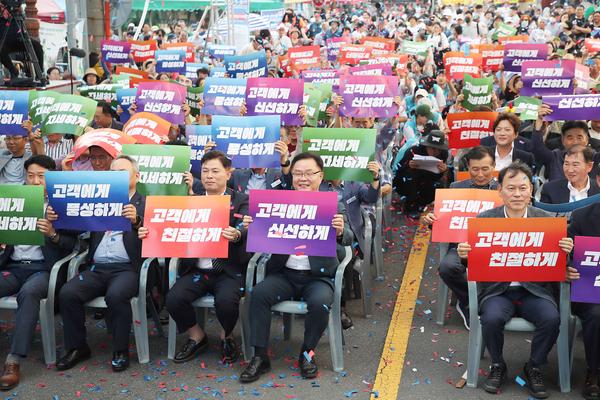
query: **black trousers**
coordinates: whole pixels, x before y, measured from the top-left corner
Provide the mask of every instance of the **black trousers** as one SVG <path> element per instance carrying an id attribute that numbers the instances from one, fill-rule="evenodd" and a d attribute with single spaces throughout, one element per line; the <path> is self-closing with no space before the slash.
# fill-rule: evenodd
<path id="1" fill-rule="evenodd" d="M 451 247 L 446 255 L 442 260 L 439 267 L 439 273 L 441 278 L 444 282 L 456 296 L 461 306 L 468 307 L 468 286 L 467 279 L 465 275 L 466 269 L 466 265 L 463 264 L 457 253 L 456 247 Z"/>
<path id="2" fill-rule="evenodd" d="M 129 347 L 129 338 L 132 321 L 132 313 L 130 303 L 130 299 L 138 294 L 139 282 L 139 275 L 130 264 L 108 264 L 100 265 L 96 264 L 94 270 L 86 270 L 66 283 L 61 290 L 59 296 L 60 311 L 63 321 L 65 350 L 69 351 L 86 345 L 86 333 L 84 304 L 100 296 L 104 296 L 108 309 L 108 316 L 111 321 L 109 329 L 113 339 L 113 351 L 127 351 Z"/>
<path id="3" fill-rule="evenodd" d="M 513 287 L 500 295 L 489 298 L 480 306 L 480 317 L 482 328 L 482 335 L 491 357 L 492 363 L 504 363 L 502 352 L 504 341 L 504 326 L 512 317 L 517 316 L 524 318 L 535 326 L 535 330 L 531 346 L 530 361 L 534 366 L 538 367 L 546 363 L 548 354 L 558 338 L 560 322 L 558 307 L 550 301 L 534 295 L 521 287 Z"/>
<path id="4" fill-rule="evenodd" d="M 572 312 L 582 320 L 582 333 L 587 364 L 589 369 L 596 370 L 600 370 L 600 304 L 583 303 L 573 302 L 572 305 Z"/>
<path id="5" fill-rule="evenodd" d="M 24 357 L 28 354 L 39 317 L 40 301 L 47 297 L 48 283 L 50 275 L 48 271 L 30 268 L 33 265 L 10 264 L 0 277 L 0 297 L 11 296 L 16 294 L 18 305 L 16 313 L 15 329 L 13 334 L 10 352 Z"/>
<path id="6" fill-rule="evenodd" d="M 192 302 L 207 294 L 212 294 L 214 298 L 216 315 L 227 336 L 233 331 L 239 316 L 239 305 L 243 292 L 243 288 L 240 282 L 223 272 L 215 274 L 207 274 L 197 270 L 193 270 L 180 277 L 169 291 L 166 298 L 166 308 L 177 325 L 178 331 L 182 334 L 197 323 L 195 311 Z"/>
<path id="7" fill-rule="evenodd" d="M 270 274 L 261 282 L 253 288 L 250 304 L 251 345 L 257 347 L 268 347 L 271 322 L 271 306 L 285 300 L 302 299 L 307 305 L 307 313 L 305 317 L 304 337 L 303 350 L 314 350 L 328 324 L 329 311 L 333 302 L 333 287 L 329 284 L 318 278 L 285 267 L 281 272 Z"/>
<path id="8" fill-rule="evenodd" d="M 441 176 L 425 171 L 412 169 L 407 167 L 399 170 L 393 182 L 397 192 L 404 201 L 404 208 L 406 212 L 412 212 L 417 211 L 422 207 L 434 201 L 436 188 L 442 187 Z"/>

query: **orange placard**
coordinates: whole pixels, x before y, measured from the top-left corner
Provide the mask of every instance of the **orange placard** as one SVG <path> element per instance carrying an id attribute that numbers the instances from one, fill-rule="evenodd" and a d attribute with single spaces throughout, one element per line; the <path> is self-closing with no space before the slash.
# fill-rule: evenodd
<path id="1" fill-rule="evenodd" d="M 156 82 L 156 80 L 150 79 L 141 78 L 135 77 L 131 77 L 129 81 L 130 88 L 137 88 L 138 85 L 143 82 Z"/>
<path id="2" fill-rule="evenodd" d="M 448 114 L 447 119 L 448 126 L 450 130 L 449 139 L 449 147 L 454 149 L 467 148 L 478 146 L 482 138 L 493 135 L 493 125 L 498 113 L 496 112 L 465 112 L 461 113 L 452 113 Z"/>
<path id="3" fill-rule="evenodd" d="M 230 195 L 221 196 L 147 196 L 144 218 L 144 227 L 148 228 L 148 237 L 142 241 L 142 257 L 214 258 L 224 258 L 228 256 L 228 242 L 222 235 L 222 231 L 229 226 L 230 214 Z"/>
<path id="4" fill-rule="evenodd" d="M 144 79 L 148 79 L 150 75 L 146 72 L 138 69 L 125 67 L 119 65 L 116 68 L 115 74 L 118 75 L 122 74 L 129 75 L 132 77 Z"/>
<path id="5" fill-rule="evenodd" d="M 148 59 L 154 58 L 157 47 L 157 42 L 154 40 L 143 41 L 139 41 L 129 40 L 129 43 L 131 43 L 131 54 L 133 58 L 136 63 L 140 63 L 145 61 Z"/>
<path id="6" fill-rule="evenodd" d="M 361 38 L 360 43 L 363 45 L 371 47 L 374 51 L 375 49 L 380 50 L 384 50 L 388 52 L 394 51 L 396 46 L 395 40 L 386 38 L 376 37 L 368 37 Z"/>
<path id="7" fill-rule="evenodd" d="M 479 44 L 471 46 L 471 52 L 480 54 L 482 57 L 482 67 L 483 71 L 488 72 L 494 72 L 499 70 L 500 65 L 502 65 L 504 53 L 504 46 L 501 44 Z"/>
<path id="8" fill-rule="evenodd" d="M 133 115 L 123 127 L 123 133 L 136 139 L 138 144 L 163 144 L 168 135 L 171 125 L 171 123 L 156 115 L 148 112 L 141 112 Z"/>
<path id="9" fill-rule="evenodd" d="M 470 175 L 469 171 L 457 171 L 456 176 L 456 181 L 462 181 L 466 180 L 471 179 L 471 175 Z M 499 171 L 494 170 L 492 173 L 492 175 L 494 178 L 498 178 L 499 174 Z"/>
<path id="10" fill-rule="evenodd" d="M 529 39 L 529 35 L 518 35 L 514 36 L 498 37 L 498 43 L 504 45 L 508 43 L 528 43 Z"/>
<path id="11" fill-rule="evenodd" d="M 434 213 L 437 219 L 433 224 L 432 235 L 432 242 L 450 242 L 455 243 L 467 241 L 467 236 L 468 220 L 482 212 L 499 206 L 503 204 L 501 199 L 497 190 L 473 189 L 437 189 L 435 194 Z"/>
<path id="12" fill-rule="evenodd" d="M 186 61 L 191 63 L 195 62 L 195 47 L 193 43 L 184 42 L 186 43 L 166 43 L 161 46 L 162 49 L 169 50 L 180 50 L 185 51 L 186 55 Z"/>
<path id="13" fill-rule="evenodd" d="M 585 46 L 589 53 L 593 53 L 598 52 L 600 51 L 600 39 L 588 38 L 584 41 Z"/>
<path id="14" fill-rule="evenodd" d="M 560 282 L 566 280 L 566 254 L 559 247 L 559 241 L 567 236 L 567 218 L 477 218 L 470 220 L 468 228 L 468 242 L 471 247 L 468 257 L 468 280 L 472 281 L 495 282 Z"/>
<path id="15" fill-rule="evenodd" d="M 356 65 L 362 60 L 366 60 L 371 57 L 372 49 L 371 47 L 363 45 L 348 44 L 341 45 L 338 57 L 340 64 Z"/>
<path id="16" fill-rule="evenodd" d="M 320 65 L 320 46 L 302 46 L 300 47 L 293 47 L 289 49 L 287 55 L 289 59 L 290 65 L 294 70 L 299 71 L 312 68 L 318 68 Z"/>
<path id="17" fill-rule="evenodd" d="M 467 56 L 462 52 L 446 52 L 443 57 L 446 73 L 449 78 L 457 80 L 463 80 L 465 72 L 473 77 L 479 78 L 481 73 L 482 59 L 481 54 L 473 53 Z"/>

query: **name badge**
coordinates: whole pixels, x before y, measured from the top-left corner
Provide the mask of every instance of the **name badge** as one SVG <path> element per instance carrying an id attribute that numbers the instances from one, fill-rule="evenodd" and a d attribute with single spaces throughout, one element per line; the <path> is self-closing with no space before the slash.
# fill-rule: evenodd
<path id="1" fill-rule="evenodd" d="M 275 181 L 271 184 L 271 187 L 273 188 L 281 184 L 281 180 L 279 179 Z"/>
<path id="2" fill-rule="evenodd" d="M 353 196 L 347 200 L 346 203 L 349 204 L 355 201 L 356 201 L 356 196 Z"/>

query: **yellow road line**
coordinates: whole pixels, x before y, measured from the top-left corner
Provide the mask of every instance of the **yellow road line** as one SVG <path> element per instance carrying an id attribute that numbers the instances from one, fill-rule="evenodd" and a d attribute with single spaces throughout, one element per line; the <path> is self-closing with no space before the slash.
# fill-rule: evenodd
<path id="1" fill-rule="evenodd" d="M 406 264 L 405 271 L 388 330 L 374 385 L 371 399 L 376 399 L 375 394 L 378 394 L 377 400 L 397 400 L 407 346 L 411 329 L 414 312 L 423 272 L 431 233 L 421 225 L 415 234 L 412 249 Z"/>

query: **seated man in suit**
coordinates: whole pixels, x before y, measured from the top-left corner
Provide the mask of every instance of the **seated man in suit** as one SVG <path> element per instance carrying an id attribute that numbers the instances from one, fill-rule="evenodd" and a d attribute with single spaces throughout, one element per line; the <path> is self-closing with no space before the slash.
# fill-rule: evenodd
<path id="1" fill-rule="evenodd" d="M 0 390 L 10 390 L 18 385 L 20 378 L 19 361 L 27 356 L 34 334 L 39 316 L 40 300 L 47 297 L 48 285 L 51 270 L 55 262 L 69 254 L 74 249 L 77 233 L 54 229 L 52 222 L 56 216 L 51 207 L 46 207 L 46 218 L 37 220 L 37 229 L 44 234 L 44 245 L 13 245 L 6 246 L 0 256 L 0 267 L 3 271 L 0 281 L 0 297 L 16 295 L 18 304 L 15 326 L 13 334 L 11 347 L 5 363 L 3 374 L 0 378 Z M 35 155 L 24 162 L 26 185 L 45 186 L 45 172 L 55 170 L 56 166 L 54 159 L 44 155 Z"/>
<path id="2" fill-rule="evenodd" d="M 110 167 L 114 171 L 129 171 L 129 194 L 130 204 L 124 205 L 122 215 L 131 222 L 131 231 L 91 232 L 89 250 L 86 262 L 87 268 L 76 277 L 66 283 L 59 294 L 59 301 L 64 331 L 64 346 L 66 353 L 57 363 L 57 371 L 67 370 L 91 356 L 91 351 L 86 341 L 85 313 L 84 304 L 99 296 L 104 296 L 111 319 L 110 330 L 113 340 L 112 370 L 118 372 L 126 370 L 129 365 L 129 337 L 132 321 L 132 313 L 129 300 L 138 294 L 139 282 L 139 272 L 143 261 L 141 255 L 141 243 L 137 231 L 142 224 L 146 199 L 136 192 L 136 185 L 139 179 L 139 171 L 136 160 L 123 154 L 113 160 Z"/>
<path id="3" fill-rule="evenodd" d="M 289 174 L 290 161 L 288 155 L 288 148 L 286 143 L 278 140 L 275 144 L 275 149 L 280 155 L 280 164 L 281 168 L 248 168 L 236 169 L 232 172 L 231 177 L 228 183 L 229 187 L 239 192 L 248 194 L 251 189 L 264 189 L 268 190 L 279 189 L 287 189 L 286 182 L 283 176 Z"/>
<path id="4" fill-rule="evenodd" d="M 94 120 L 92 126 L 95 129 L 103 128 L 108 129 L 108 128 L 117 130 L 121 131 L 123 128 L 123 124 L 115 119 L 114 120 L 111 104 L 105 101 L 98 101 L 95 114 L 94 115 Z"/>
<path id="5" fill-rule="evenodd" d="M 229 241 L 229 256 L 225 258 L 211 259 L 207 258 L 193 259 L 182 259 L 180 277 L 169 291 L 166 298 L 166 308 L 176 323 L 179 332 L 187 332 L 188 340 L 174 358 L 174 363 L 182 363 L 191 360 L 202 350 L 209 346 L 207 336 L 197 322 L 192 302 L 207 294 L 212 294 L 215 299 L 215 306 L 217 317 L 223 329 L 221 336 L 221 348 L 222 360 L 227 363 L 234 363 L 239 357 L 238 347 L 231 335 L 239 316 L 239 303 L 243 294 L 246 270 L 249 257 L 245 250 L 246 234 L 242 227 L 242 216 L 248 213 L 248 195 L 226 188 L 231 174 L 231 160 L 221 151 L 209 151 L 202 157 L 201 178 L 205 191 L 198 195 L 216 196 L 231 195 L 230 226 L 222 231 L 222 237 Z M 143 227 L 138 230 L 140 239 L 146 239 L 149 230 Z M 191 190 L 193 179 L 189 173 L 186 179 Z"/>
<path id="6" fill-rule="evenodd" d="M 587 365 L 587 372 L 583 392 L 584 399 L 600 399 L 600 304 L 573 302 L 571 306 L 572 312 L 580 318 L 582 322 L 582 334 L 585 352 L 585 356 Z M 600 220 L 600 203 L 595 203 L 586 207 L 575 210 L 572 214 L 570 224 L 568 230 L 569 237 L 574 238 L 580 236 L 600 237 L 600 225 L 596 222 Z M 567 278 L 570 281 L 580 279 L 580 275 L 574 267 L 568 267 Z"/>
<path id="7" fill-rule="evenodd" d="M 307 312 L 305 319 L 304 341 L 300 351 L 299 362 L 302 378 L 312 379 L 317 376 L 318 370 L 315 357 L 305 357 L 303 353 L 310 353 L 315 350 L 319 340 L 327 326 L 329 317 L 329 310 L 333 300 L 334 288 L 332 282 L 344 248 L 352 243 L 352 234 L 347 225 L 344 206 L 341 202 L 338 207 L 338 213 L 333 217 L 332 226 L 336 230 L 338 257 L 326 257 L 283 255 L 272 255 L 266 266 L 267 275 L 264 280 L 254 287 L 250 301 L 250 316 L 251 343 L 256 353 L 240 376 L 240 382 L 249 383 L 258 380 L 260 376 L 270 370 L 270 362 L 267 351 L 271 321 L 271 307 L 284 299 L 303 299 L 307 304 Z M 323 179 L 323 160 L 317 155 L 310 153 L 300 153 L 294 157 L 291 166 L 294 190 L 301 192 L 317 192 Z M 252 221 L 251 216 L 245 216 L 243 224 L 247 227 Z"/>
<path id="8" fill-rule="evenodd" d="M 440 263 L 439 270 L 440 277 L 458 298 L 456 309 L 461 317 L 466 328 L 469 329 L 468 288 L 467 280 L 465 275 L 466 271 L 466 265 L 461 262 L 456 249 L 458 243 L 449 243 L 448 251 Z M 469 150 L 464 156 L 471 179 L 455 182 L 450 185 L 450 188 L 469 189 L 476 189 L 497 190 L 498 184 L 493 175 L 495 165 L 494 158 L 494 152 L 490 147 L 478 146 Z M 427 225 L 433 224 L 437 219 L 433 212 L 429 212 L 423 219 L 423 223 Z"/>
<path id="9" fill-rule="evenodd" d="M 582 145 L 576 145 L 571 147 L 566 151 L 563 164 L 563 171 L 566 178 L 562 178 L 544 183 L 541 194 L 540 201 L 544 203 L 559 204 L 578 201 L 594 195 L 600 193 L 600 190 L 595 181 L 589 175 L 593 168 L 593 151 L 590 147 L 586 147 Z"/>
<path id="10" fill-rule="evenodd" d="M 550 284 L 537 282 L 479 282 L 478 287 L 478 300 L 483 339 L 491 357 L 491 368 L 483 387 L 485 391 L 494 394 L 498 393 L 506 377 L 507 366 L 503 358 L 504 326 L 514 316 L 522 317 L 534 325 L 535 330 L 531 345 L 530 357 L 524 368 L 524 375 L 530 394 L 536 398 L 547 398 L 548 394 L 541 366 L 546 363 L 548 354 L 558 338 L 560 321 L 558 306 L 551 289 Z M 499 172 L 499 192 L 504 205 L 478 214 L 477 218 L 530 218 L 551 217 L 549 213 L 529 205 L 533 189 L 532 173 L 528 166 L 517 161 Z M 563 237 L 557 245 L 568 255 L 573 247 L 573 239 Z M 460 243 L 457 248 L 458 256 L 466 262 L 471 246 L 467 243 Z"/>
<path id="11" fill-rule="evenodd" d="M 518 136 L 519 129 L 521 122 L 517 115 L 511 113 L 500 113 L 493 124 L 495 146 L 493 149 L 495 157 L 495 170 L 500 171 L 515 161 L 520 160 L 534 170 L 535 163 L 533 155 L 525 151 L 518 149 L 515 145 L 515 141 Z"/>

